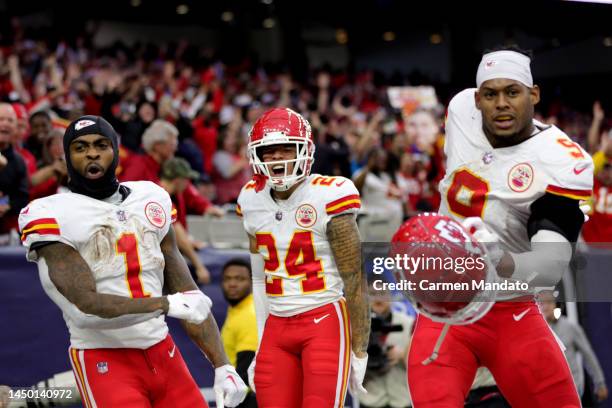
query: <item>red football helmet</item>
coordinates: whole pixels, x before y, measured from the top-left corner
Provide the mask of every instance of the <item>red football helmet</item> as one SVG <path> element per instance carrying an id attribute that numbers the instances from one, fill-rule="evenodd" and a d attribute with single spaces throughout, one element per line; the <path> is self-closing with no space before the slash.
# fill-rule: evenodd
<path id="1" fill-rule="evenodd" d="M 312 137 L 311 126 L 299 113 L 287 108 L 273 108 L 264 113 L 254 124 L 249 134 L 248 153 L 250 162 L 255 173 L 265 176 L 267 184 L 272 188 L 279 191 L 285 191 L 310 174 L 315 147 Z M 257 148 L 277 144 L 294 144 L 296 149 L 296 158 L 291 160 L 285 160 L 271 161 L 264 163 Z M 283 176 L 274 174 L 269 170 L 277 166 L 284 166 Z M 291 172 L 288 171 L 290 162 L 294 164 Z"/>
<path id="2" fill-rule="evenodd" d="M 404 281 L 410 283 L 410 290 L 402 291 L 417 310 L 435 321 L 452 324 L 470 324 L 485 315 L 494 303 L 495 291 L 487 290 L 484 284 L 496 281 L 497 273 L 488 261 L 484 247 L 474 239 L 462 225 L 449 217 L 434 213 L 423 213 L 408 220 L 398 229 L 392 239 L 391 256 L 404 258 L 408 257 L 420 262 L 418 265 L 408 263 L 410 270 L 395 269 L 394 274 L 397 281 Z"/>

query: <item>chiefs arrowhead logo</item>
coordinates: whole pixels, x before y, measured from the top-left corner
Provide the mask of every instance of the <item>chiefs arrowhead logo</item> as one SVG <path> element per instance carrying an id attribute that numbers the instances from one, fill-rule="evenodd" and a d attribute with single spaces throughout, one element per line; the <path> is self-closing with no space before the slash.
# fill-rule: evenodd
<path id="1" fill-rule="evenodd" d="M 75 130 L 80 130 L 84 128 L 95 124 L 95 122 L 91 120 L 79 120 L 75 125 Z"/>

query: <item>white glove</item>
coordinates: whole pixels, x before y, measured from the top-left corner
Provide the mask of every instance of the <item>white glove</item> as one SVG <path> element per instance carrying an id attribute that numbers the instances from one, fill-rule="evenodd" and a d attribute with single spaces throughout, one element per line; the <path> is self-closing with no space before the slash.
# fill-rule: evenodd
<path id="1" fill-rule="evenodd" d="M 591 208 L 590 204 L 586 201 L 581 201 L 581 203 L 579 206 L 580 210 L 583 212 L 584 216 L 584 222 L 587 222 L 590 218 L 588 214 L 591 213 L 592 208 Z"/>
<path id="2" fill-rule="evenodd" d="M 252 361 L 247 370 L 248 380 L 249 386 L 253 392 L 257 392 L 255 390 L 255 385 L 254 378 L 255 372 L 256 356 L 255 356 Z"/>
<path id="3" fill-rule="evenodd" d="M 235 407 L 243 401 L 247 395 L 248 389 L 232 365 L 227 364 L 215 369 L 215 376 L 213 388 L 215 392 L 217 403 L 217 407 Z"/>
<path id="4" fill-rule="evenodd" d="M 166 296 L 169 304 L 168 312 L 168 316 L 188 321 L 188 322 L 198 324 L 202 323 L 208 316 L 210 314 L 212 303 L 211 299 L 199 290 L 190 290 L 192 291 L 181 292 Z"/>
<path id="5" fill-rule="evenodd" d="M 484 245 L 487 251 L 487 254 L 493 266 L 497 267 L 504 253 L 499 244 L 499 236 L 493 232 L 489 231 L 481 218 L 477 217 L 467 217 L 462 223 L 463 227 L 466 228 L 476 241 Z"/>
<path id="6" fill-rule="evenodd" d="M 366 372 L 368 359 L 368 355 L 362 358 L 358 358 L 351 350 L 351 366 L 349 380 L 349 389 L 352 395 L 356 396 L 358 392 L 366 394 L 367 390 L 363 386 L 363 382 Z"/>

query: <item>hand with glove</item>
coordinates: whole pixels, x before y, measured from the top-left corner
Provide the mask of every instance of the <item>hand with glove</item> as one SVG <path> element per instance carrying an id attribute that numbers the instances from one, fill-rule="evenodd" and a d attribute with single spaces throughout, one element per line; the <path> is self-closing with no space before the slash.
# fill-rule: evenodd
<path id="1" fill-rule="evenodd" d="M 210 314 L 212 303 L 211 299 L 199 290 L 191 290 L 189 291 L 176 293 L 167 296 L 168 304 L 168 311 L 167 315 L 175 318 L 185 320 L 191 323 L 198 324 L 202 323 L 208 316 Z"/>
<path id="2" fill-rule="evenodd" d="M 248 380 L 248 384 L 252 391 L 256 393 L 255 386 L 254 377 L 255 373 L 256 355 L 251 362 L 247 370 Z"/>
<path id="3" fill-rule="evenodd" d="M 487 251 L 487 255 L 492 265 L 497 267 L 504 253 L 500 246 L 499 236 L 493 232 L 488 230 L 482 219 L 478 217 L 467 217 L 462 223 L 463 227 L 467 229 L 474 239 L 483 245 Z"/>
<path id="4" fill-rule="evenodd" d="M 365 357 L 359 357 L 351 350 L 351 363 L 349 381 L 349 389 L 352 395 L 356 396 L 358 392 L 361 393 L 367 393 L 367 390 L 364 388 L 363 383 L 365 375 L 367 368 L 368 356 L 365 352 Z"/>
<path id="5" fill-rule="evenodd" d="M 215 391 L 217 407 L 235 407 L 243 401 L 247 395 L 248 389 L 232 365 L 227 364 L 215 369 L 215 374 L 213 390 Z"/>

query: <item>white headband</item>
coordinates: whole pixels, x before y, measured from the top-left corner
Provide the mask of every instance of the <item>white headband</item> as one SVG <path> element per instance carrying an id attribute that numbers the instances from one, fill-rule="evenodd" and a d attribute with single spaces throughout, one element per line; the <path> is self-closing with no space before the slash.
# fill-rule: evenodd
<path id="1" fill-rule="evenodd" d="M 505 50 L 488 53 L 484 55 L 479 65 L 476 77 L 476 81 L 478 89 L 486 80 L 502 78 L 515 80 L 520 82 L 530 88 L 534 86 L 530 68 L 530 58 L 523 54 L 513 51 Z"/>

